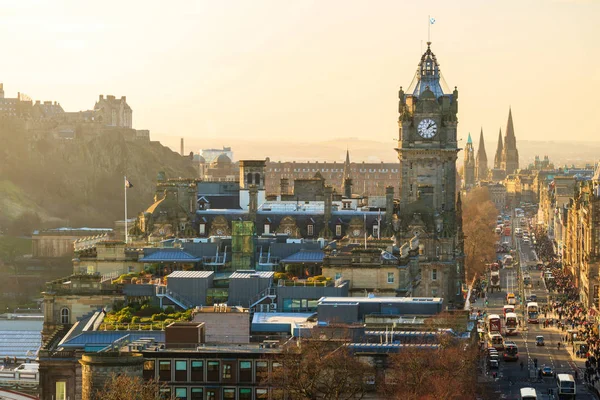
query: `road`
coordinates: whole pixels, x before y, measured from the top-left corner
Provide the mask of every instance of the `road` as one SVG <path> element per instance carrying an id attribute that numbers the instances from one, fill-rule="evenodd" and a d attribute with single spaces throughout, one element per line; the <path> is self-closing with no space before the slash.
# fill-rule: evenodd
<path id="1" fill-rule="evenodd" d="M 512 399 L 519 399 L 519 389 L 523 387 L 535 387 L 540 395 L 548 395 L 549 389 L 553 389 L 557 386 L 553 377 L 538 379 L 536 370 L 534 366 L 534 359 L 538 360 L 538 367 L 549 366 L 557 373 L 565 373 L 574 374 L 576 366 L 571 357 L 562 344 L 560 349 L 556 348 L 562 333 L 555 327 L 549 328 L 543 328 L 543 324 L 528 324 L 523 317 L 524 308 L 517 302 L 516 311 L 521 323 L 516 336 L 505 336 L 505 340 L 512 340 L 517 344 L 519 351 L 519 362 L 509 362 L 501 361 L 497 381 L 499 398 Z M 517 268 L 527 272 L 527 262 L 536 260 L 533 246 L 526 244 L 520 239 L 504 236 L 501 240 L 511 242 L 516 241 L 516 247 L 519 255 L 520 265 L 516 265 L 512 268 L 505 268 L 500 270 L 501 284 L 501 292 L 488 293 L 488 304 L 487 313 L 503 315 L 502 307 L 506 304 L 507 291 L 511 291 L 518 295 L 519 289 L 519 283 L 517 279 Z M 532 289 L 525 289 L 526 298 L 532 294 L 536 294 L 540 308 L 548 302 L 549 294 L 545 287 L 540 271 L 533 268 L 530 272 L 532 283 Z M 590 393 L 582 384 L 577 384 L 577 400 L 598 399 L 595 395 Z M 545 346 L 536 346 L 536 338 L 539 334 L 545 338 Z M 513 222 L 513 228 L 519 226 L 520 221 L 516 218 Z M 544 321 L 544 314 L 540 312 L 540 322 Z M 580 381 L 583 374 L 581 369 L 579 375 Z M 524 367 L 522 371 L 520 366 L 522 360 Z M 582 361 L 576 362 L 581 367 Z"/>

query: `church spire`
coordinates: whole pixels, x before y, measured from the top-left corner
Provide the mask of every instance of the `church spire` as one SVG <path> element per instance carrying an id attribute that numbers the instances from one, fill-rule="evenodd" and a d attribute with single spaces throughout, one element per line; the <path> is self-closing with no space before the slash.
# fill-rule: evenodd
<path id="1" fill-rule="evenodd" d="M 472 144 L 472 141 L 470 133 L 469 132 L 468 137 L 467 144 Z"/>
<path id="2" fill-rule="evenodd" d="M 496 152 L 494 160 L 494 168 L 497 169 L 501 169 L 502 160 L 503 148 L 503 144 L 501 128 L 500 128 L 499 132 L 497 149 Z"/>
<path id="3" fill-rule="evenodd" d="M 506 132 L 504 141 L 504 145 L 502 161 L 502 168 L 506 170 L 506 174 L 511 174 L 515 172 L 519 168 L 518 161 L 518 152 L 516 144 L 516 139 L 513 122 L 512 111 L 509 106 L 509 114 L 507 122 Z"/>
<path id="4" fill-rule="evenodd" d="M 481 129 L 479 143 L 479 145 L 476 157 L 476 180 L 481 181 L 488 179 L 488 163 L 487 156 L 485 148 L 483 132 L 482 127 Z"/>
<path id="5" fill-rule="evenodd" d="M 343 178 L 345 179 L 350 178 L 350 161 L 349 150 L 347 149 L 345 162 L 344 165 Z"/>

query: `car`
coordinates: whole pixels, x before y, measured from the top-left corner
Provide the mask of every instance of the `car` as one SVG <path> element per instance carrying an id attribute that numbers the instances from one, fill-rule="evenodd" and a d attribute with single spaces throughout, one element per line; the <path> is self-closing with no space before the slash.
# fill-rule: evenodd
<path id="1" fill-rule="evenodd" d="M 490 369 L 498 369 L 499 367 L 499 361 L 495 359 L 490 359 L 488 363 Z"/>
<path id="2" fill-rule="evenodd" d="M 550 377 L 554 376 L 554 372 L 552 368 L 548 366 L 544 366 L 543 368 L 542 366 L 542 376 L 548 377 L 549 375 Z"/>
<path id="3" fill-rule="evenodd" d="M 536 302 L 537 300 L 537 296 L 536 294 L 532 294 L 530 295 L 528 300 L 532 302 Z"/>
<path id="4" fill-rule="evenodd" d="M 545 345 L 544 341 L 544 337 L 540 335 L 538 336 L 536 336 L 536 346 L 543 346 Z"/>

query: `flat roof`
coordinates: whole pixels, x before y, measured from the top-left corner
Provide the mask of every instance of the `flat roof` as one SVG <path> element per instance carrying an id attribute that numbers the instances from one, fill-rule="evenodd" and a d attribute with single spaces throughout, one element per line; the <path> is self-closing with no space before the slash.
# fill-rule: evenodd
<path id="1" fill-rule="evenodd" d="M 319 303 L 421 303 L 442 303 L 444 298 L 409 297 L 371 297 L 373 298 L 365 297 L 323 297 L 319 299 Z"/>
<path id="2" fill-rule="evenodd" d="M 254 324 L 288 324 L 304 322 L 317 313 L 261 313 L 259 312 L 254 314 L 252 322 Z"/>
<path id="3" fill-rule="evenodd" d="M 215 274 L 214 273 L 213 271 L 175 271 L 173 272 L 166 277 L 168 278 L 207 278 Z"/>
<path id="4" fill-rule="evenodd" d="M 266 278 L 271 278 L 275 275 L 273 271 L 236 271 L 229 276 L 230 279 L 239 278 L 251 278 L 255 277 Z"/>

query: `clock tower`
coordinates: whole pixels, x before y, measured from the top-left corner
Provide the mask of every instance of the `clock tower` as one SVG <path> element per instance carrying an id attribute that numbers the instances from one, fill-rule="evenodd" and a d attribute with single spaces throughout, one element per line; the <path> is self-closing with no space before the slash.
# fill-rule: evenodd
<path id="1" fill-rule="evenodd" d="M 396 238 L 405 241 L 417 235 L 420 245 L 419 274 L 424 282 L 414 290 L 413 295 L 443 297 L 445 302 L 457 304 L 462 301 L 461 291 L 464 280 L 461 209 L 457 205 L 457 179 L 456 162 L 459 149 L 457 143 L 457 130 L 458 92 L 456 88 L 452 91 L 447 88 L 441 73 L 439 64 L 428 41 L 427 49 L 421 58 L 414 79 L 406 91 L 399 89 L 399 136 L 397 150 L 400 164 L 400 210 L 396 227 Z"/>

